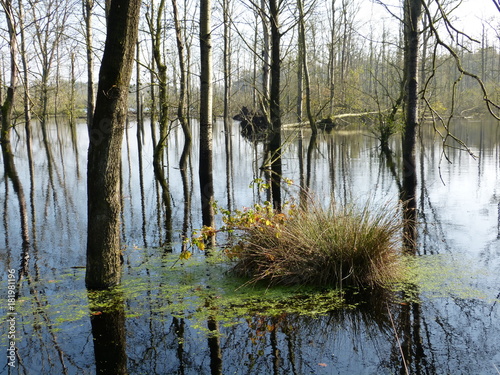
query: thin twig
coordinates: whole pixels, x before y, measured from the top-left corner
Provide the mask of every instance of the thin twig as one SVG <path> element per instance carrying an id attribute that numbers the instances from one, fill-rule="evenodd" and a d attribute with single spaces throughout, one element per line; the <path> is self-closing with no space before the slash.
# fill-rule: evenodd
<path id="1" fill-rule="evenodd" d="M 494 367 L 498 374 L 500 374 L 500 372 L 497 366 L 493 363 L 493 367 Z"/>
<path id="2" fill-rule="evenodd" d="M 387 303 L 387 309 L 391 322 L 392 327 L 394 331 L 395 336 L 402 358 L 405 369 L 405 373 L 408 375 L 410 374 L 407 366 L 405 357 L 400 341 L 393 319 L 392 315 L 389 308 L 389 306 Z"/>

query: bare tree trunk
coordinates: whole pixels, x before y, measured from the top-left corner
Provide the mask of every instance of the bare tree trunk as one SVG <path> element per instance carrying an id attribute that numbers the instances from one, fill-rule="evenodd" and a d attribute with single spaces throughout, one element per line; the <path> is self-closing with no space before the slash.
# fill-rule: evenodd
<path id="1" fill-rule="evenodd" d="M 120 187 L 121 163 L 121 147 L 127 112 L 127 99 L 134 58 L 134 51 L 137 38 L 141 0 L 111 0 L 107 23 L 107 36 L 99 76 L 99 86 L 95 112 L 90 132 L 90 142 L 88 156 L 87 192 L 88 196 L 88 227 L 87 250 L 86 284 L 89 289 L 104 289 L 117 285 L 120 281 L 121 266 L 120 241 L 120 214 L 121 210 Z"/>
<path id="2" fill-rule="evenodd" d="M 304 59 L 303 55 L 305 54 L 305 29 L 303 23 L 302 4 L 301 0 L 297 0 L 297 6 L 299 9 L 299 18 L 298 22 L 299 26 L 298 31 L 298 42 L 297 65 L 297 101 L 296 106 L 297 118 L 297 122 L 301 123 L 303 119 L 303 101 L 304 79 Z"/>
<path id="3" fill-rule="evenodd" d="M 215 227 L 214 212 L 213 160 L 212 129 L 212 101 L 213 97 L 212 72 L 212 55 L 211 32 L 211 0 L 200 0 L 200 57 L 201 61 L 200 114 L 200 133 L 199 172 L 202 212 L 202 224 L 207 227 Z M 207 242 L 208 247 L 211 248 L 215 246 L 215 236 L 210 236 Z"/>
<path id="4" fill-rule="evenodd" d="M 21 39 L 20 48 L 20 56 L 23 69 L 23 75 L 24 91 L 23 96 L 25 127 L 27 150 L 29 164 L 30 180 L 33 184 L 34 180 L 34 166 L 32 146 L 31 121 L 31 104 L 30 95 L 29 72 L 26 50 L 26 38 L 24 28 L 24 5 L 21 0 L 18 1 L 19 13 L 19 25 L 20 29 L 19 34 Z"/>
<path id="5" fill-rule="evenodd" d="M 281 117 L 280 94 L 281 61 L 280 48 L 281 35 L 279 27 L 279 5 L 277 0 L 270 0 L 271 34 L 272 43 L 271 50 L 271 75 L 270 104 L 271 126 L 272 129 L 269 147 L 271 155 L 271 189 L 273 205 L 274 209 L 281 210 L 282 205 L 281 192 L 282 163 L 281 158 Z"/>
<path id="6" fill-rule="evenodd" d="M 87 104 L 86 108 L 87 112 L 87 124 L 90 129 L 94 112 L 94 89 L 93 66 L 93 59 L 92 36 L 92 18 L 91 20 L 93 5 L 94 7 L 94 0 L 82 0 L 82 5 L 85 24 L 85 42 L 86 48 L 87 70 Z"/>
<path id="7" fill-rule="evenodd" d="M 146 14 L 148 25 L 152 36 L 153 44 L 153 56 L 157 70 L 157 74 L 159 90 L 159 138 L 154 149 L 153 164 L 155 176 L 162 190 L 162 198 L 165 210 L 166 219 L 165 222 L 166 235 L 163 244 L 170 248 L 172 241 L 172 210 L 169 184 L 164 169 L 164 150 L 166 146 L 169 131 L 168 116 L 168 106 L 167 67 L 164 61 L 162 47 L 163 31 L 162 23 L 164 19 L 164 13 L 166 2 L 165 0 L 161 0 L 158 9 L 156 17 L 152 17 L 155 13 Z"/>
<path id="8" fill-rule="evenodd" d="M 308 64 L 307 59 L 307 51 L 305 37 L 305 29 L 304 10 L 302 0 L 298 0 L 297 2 L 299 10 L 299 43 L 302 45 L 298 48 L 303 51 L 301 55 L 302 61 L 299 63 L 302 65 L 303 69 L 305 84 L 306 107 L 306 111 L 309 123 L 313 134 L 316 135 L 318 131 L 317 127 L 316 122 L 312 113 L 311 104 L 311 98 L 310 77 Z"/>
<path id="9" fill-rule="evenodd" d="M 71 52 L 70 57 L 70 88 L 69 109 L 68 107 L 69 115 L 69 120 L 71 129 L 74 129 L 76 120 L 75 117 L 75 100 L 76 90 L 75 61 L 75 54 Z"/>
<path id="10" fill-rule="evenodd" d="M 271 44 L 269 28 L 270 28 L 268 17 L 266 10 L 266 0 L 261 0 L 261 7 L 260 14 L 262 22 L 263 45 L 262 56 L 262 96 L 260 102 L 261 110 L 264 116 L 269 119 L 270 113 L 270 70 L 271 58 L 270 53 L 271 49 L 270 42 Z"/>
<path id="11" fill-rule="evenodd" d="M 12 0 L 1 0 L 0 3 L 5 13 L 9 37 L 10 57 L 10 80 L 5 98 L 0 108 L 1 116 L 1 130 L 0 141 L 4 165 L 5 173 L 11 180 L 16 194 L 18 198 L 19 204 L 23 253 L 23 259 L 27 259 L 25 255 L 29 249 L 30 241 L 28 223 L 28 214 L 24 190 L 19 178 L 14 162 L 14 158 L 11 146 L 12 112 L 15 100 L 15 94 L 19 73 L 17 63 L 18 48 L 16 30 L 16 25 L 13 10 Z"/>
<path id="12" fill-rule="evenodd" d="M 252 81 L 252 109 L 256 111 L 257 105 L 258 92 L 257 83 L 258 61 L 259 61 L 257 53 L 253 53 L 253 58 Z M 257 24 L 258 26 L 259 13 L 257 8 L 255 11 L 255 24 L 256 24 L 254 32 L 253 47 L 253 51 L 257 51 L 258 45 L 258 37 L 259 33 Z"/>
<path id="13" fill-rule="evenodd" d="M 421 0 L 405 0 L 404 5 L 404 22 L 405 46 L 404 50 L 405 82 L 405 125 L 402 142 L 403 164 L 403 182 L 401 198 L 403 203 L 405 224 L 404 235 L 405 246 L 407 250 L 414 251 L 417 232 L 416 226 L 417 216 L 416 194 L 417 180 L 415 151 L 416 139 L 416 132 L 418 125 L 418 76 L 419 46 L 419 30 L 420 20 L 422 13 L 422 7 Z"/>
<path id="14" fill-rule="evenodd" d="M 232 137 L 231 133 L 232 129 L 232 121 L 230 113 L 231 107 L 231 92 L 232 88 L 231 84 L 232 80 L 231 69 L 232 66 L 231 61 L 232 50 L 231 41 L 230 14 L 231 0 L 223 0 L 223 11 L 224 33 L 224 115 L 223 113 L 224 121 L 225 146 L 226 156 L 226 183 L 227 205 L 227 209 L 232 210 L 232 178 L 233 174 L 232 151 Z"/>
<path id="15" fill-rule="evenodd" d="M 168 105 L 167 98 L 168 94 L 167 85 L 167 67 L 162 56 L 162 29 L 163 16 L 166 0 L 161 0 L 158 9 L 158 13 L 154 19 L 147 16 L 150 31 L 152 35 L 153 45 L 153 55 L 157 69 L 157 73 L 159 90 L 159 106 L 160 110 L 159 117 L 160 137 L 156 146 L 162 149 L 156 153 L 161 159 L 154 161 L 155 165 L 155 168 L 159 168 L 163 160 L 163 150 L 168 134 Z"/>
<path id="16" fill-rule="evenodd" d="M 230 111 L 231 89 L 231 38 L 230 19 L 229 15 L 231 3 L 231 0 L 223 0 L 223 12 L 224 34 L 223 38 L 224 42 L 223 54 L 224 56 L 223 60 L 224 80 L 224 98 L 223 115 L 225 124 L 230 122 Z M 226 132 L 229 129 L 225 128 Z"/>
<path id="17" fill-rule="evenodd" d="M 176 39 L 178 52 L 180 75 L 180 85 L 178 106 L 177 115 L 184 133 L 186 143 L 191 143 L 192 137 L 188 119 L 187 108 L 187 88 L 188 84 L 186 64 L 184 39 L 182 35 L 182 29 L 179 20 L 178 9 L 176 0 L 172 0 L 172 4 L 176 34 Z"/>

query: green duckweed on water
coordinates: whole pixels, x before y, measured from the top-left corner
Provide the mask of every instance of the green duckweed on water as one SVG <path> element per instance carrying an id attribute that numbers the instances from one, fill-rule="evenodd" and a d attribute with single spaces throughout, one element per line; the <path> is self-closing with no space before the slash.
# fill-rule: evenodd
<path id="1" fill-rule="evenodd" d="M 109 312 L 119 307 L 124 308 L 127 319 L 134 319 L 146 316 L 155 320 L 166 320 L 173 316 L 187 318 L 193 328 L 203 331 L 207 318 L 215 319 L 223 326 L 238 324 L 246 319 L 257 315 L 270 316 L 289 314 L 316 317 L 338 310 L 349 311 L 357 308 L 362 301 L 347 302 L 346 295 L 357 294 L 351 291 L 329 290 L 317 290 L 313 288 L 272 286 L 256 284 L 246 285 L 246 280 L 232 276 L 229 272 L 230 266 L 219 259 L 209 260 L 202 256 L 179 262 L 177 254 L 153 258 L 141 265 L 125 268 L 122 285 L 110 291 L 88 292 L 84 287 L 84 270 L 74 270 L 65 274 L 58 280 L 41 280 L 37 282 L 23 282 L 17 306 L 20 324 L 36 327 L 49 325 L 52 331 L 66 330 L 89 323 L 89 316 Z M 388 303 L 396 303 L 402 298 L 409 302 L 419 302 L 426 298 L 445 298 L 478 299 L 490 304 L 500 302 L 477 282 L 484 276 L 485 270 L 470 268 L 469 263 L 455 260 L 450 255 L 433 255 L 407 259 L 407 280 L 390 288 Z"/>

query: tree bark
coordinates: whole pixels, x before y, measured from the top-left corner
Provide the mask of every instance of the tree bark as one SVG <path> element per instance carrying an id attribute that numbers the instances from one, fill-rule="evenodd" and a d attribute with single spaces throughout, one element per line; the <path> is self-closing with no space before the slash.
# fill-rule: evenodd
<path id="1" fill-rule="evenodd" d="M 11 146 L 12 112 L 15 100 L 15 93 L 19 75 L 17 64 L 18 49 L 16 27 L 13 11 L 12 0 L 0 1 L 0 3 L 5 13 L 9 38 L 10 56 L 10 81 L 5 98 L 0 108 L 1 115 L 1 132 L 0 141 L 5 173 L 11 181 L 15 192 L 18 198 L 20 215 L 22 244 L 23 254 L 22 258 L 23 260 L 22 265 L 28 259 L 27 254 L 30 243 L 27 208 L 24 190 L 15 166 L 14 157 Z M 25 271 L 25 266 L 21 268 Z"/>
<path id="2" fill-rule="evenodd" d="M 86 108 L 87 110 L 87 124 L 89 128 L 92 121 L 94 110 L 94 90 L 93 61 L 92 38 L 92 21 L 91 17 L 94 4 L 94 0 L 83 0 L 82 4 L 85 26 L 85 42 L 86 48 L 87 70 L 87 104 Z"/>
<path id="3" fill-rule="evenodd" d="M 271 76 L 270 99 L 271 130 L 271 137 L 269 147 L 271 154 L 271 189 L 273 205 L 274 209 L 281 210 L 282 205 L 281 192 L 282 163 L 281 158 L 281 117 L 280 94 L 281 61 L 280 48 L 281 35 L 279 27 L 279 5 L 277 0 L 270 0 L 271 34 L 272 45 L 271 46 Z"/>
<path id="4" fill-rule="evenodd" d="M 88 153 L 87 191 L 88 199 L 88 226 L 86 284 L 89 289 L 105 289 L 120 283 L 121 264 L 120 243 L 120 214 L 121 210 L 120 187 L 121 161 L 121 147 L 127 111 L 127 99 L 134 58 L 134 51 L 137 38 L 141 0 L 111 0 L 107 23 L 107 36 L 99 76 L 98 92 L 95 111 L 90 131 L 90 143 Z"/>
<path id="5" fill-rule="evenodd" d="M 311 104 L 311 98 L 310 77 L 308 64 L 307 57 L 307 50 L 305 36 L 305 20 L 304 9 L 302 0 L 298 0 L 297 2 L 299 10 L 299 50 L 301 50 L 301 59 L 303 60 L 298 63 L 302 65 L 303 70 L 305 85 L 306 113 L 311 128 L 312 134 L 316 135 L 318 131 L 317 127 L 316 122 L 312 113 Z M 302 95 L 301 91 L 298 95 Z"/>
<path id="6" fill-rule="evenodd" d="M 261 0 L 261 4 L 260 15 L 262 22 L 263 45 L 262 48 L 262 95 L 260 101 L 260 108 L 264 116 L 269 120 L 270 112 L 270 68 L 271 60 L 270 51 L 271 47 L 270 46 L 269 23 L 268 16 L 266 10 L 266 0 Z"/>
<path id="7" fill-rule="evenodd" d="M 192 137 L 188 119 L 187 108 L 187 95 L 188 79 L 186 66 L 185 49 L 185 45 L 181 26 L 179 20 L 178 9 L 176 0 L 172 0 L 172 4 L 175 28 L 176 32 L 176 40 L 178 52 L 180 76 L 180 84 L 178 105 L 177 116 L 184 133 L 186 143 L 191 143 Z"/>
<path id="8" fill-rule="evenodd" d="M 213 102 L 212 67 L 211 21 L 211 0 L 200 0 L 200 57 L 201 61 L 200 90 L 200 127 L 199 174 L 201 198 L 202 210 L 202 226 L 215 227 L 214 212 L 213 159 L 212 130 L 212 106 Z M 208 249 L 215 246 L 215 236 L 210 236 L 207 242 Z"/>
<path id="9" fill-rule="evenodd" d="M 407 251 L 414 251 L 415 244 L 417 233 L 416 225 L 417 217 L 416 192 L 417 182 L 415 148 L 416 140 L 416 131 L 418 127 L 418 86 L 419 36 L 419 27 L 422 10 L 421 0 L 405 0 L 404 5 L 404 22 L 405 46 L 404 50 L 405 82 L 405 126 L 402 141 L 403 165 L 403 183 L 401 197 L 403 203 L 405 224 L 404 233 L 404 244 Z"/>

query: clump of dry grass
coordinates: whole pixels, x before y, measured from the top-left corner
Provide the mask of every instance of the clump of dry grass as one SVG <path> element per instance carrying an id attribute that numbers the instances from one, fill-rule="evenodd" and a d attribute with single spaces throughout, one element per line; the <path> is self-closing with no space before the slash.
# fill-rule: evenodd
<path id="1" fill-rule="evenodd" d="M 353 206 L 323 208 L 318 205 L 311 204 L 306 208 L 295 208 L 276 214 L 270 207 L 266 207 L 239 213 L 238 218 L 231 217 L 225 221 L 242 232 L 239 243 L 228 250 L 228 254 L 236 260 L 234 271 L 238 274 L 248 277 L 253 281 L 265 280 L 271 284 L 298 285 L 310 285 L 326 287 L 341 287 L 345 285 L 364 286 L 382 285 L 398 279 L 401 274 L 401 232 L 402 224 L 395 206 L 387 206 L 373 209 L 368 205 L 360 210 Z"/>

